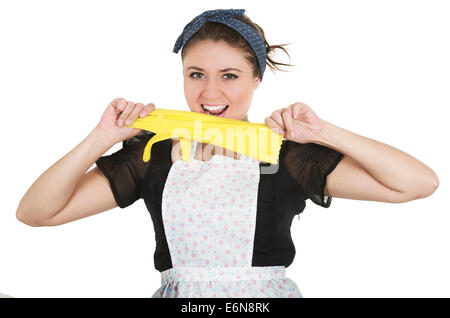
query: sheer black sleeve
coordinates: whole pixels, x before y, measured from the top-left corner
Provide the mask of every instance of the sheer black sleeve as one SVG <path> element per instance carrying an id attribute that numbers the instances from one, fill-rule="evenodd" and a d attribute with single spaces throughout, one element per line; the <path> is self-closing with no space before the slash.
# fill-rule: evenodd
<path id="1" fill-rule="evenodd" d="M 142 198 L 142 181 L 146 173 L 150 161 L 144 162 L 142 158 L 145 146 L 149 140 L 154 134 L 143 130 L 139 135 L 123 141 L 121 149 L 110 155 L 100 157 L 95 163 L 108 180 L 115 199 L 120 208 L 124 208 L 130 205 L 140 198 Z"/>
<path id="2" fill-rule="evenodd" d="M 332 196 L 325 196 L 324 191 L 327 177 L 334 169 L 343 157 L 343 154 L 333 149 L 314 143 L 307 143 L 303 144 L 285 140 L 285 148 L 284 165 L 293 178 L 297 181 L 305 196 L 305 200 L 309 199 L 318 205 L 326 208 L 330 207 Z"/>

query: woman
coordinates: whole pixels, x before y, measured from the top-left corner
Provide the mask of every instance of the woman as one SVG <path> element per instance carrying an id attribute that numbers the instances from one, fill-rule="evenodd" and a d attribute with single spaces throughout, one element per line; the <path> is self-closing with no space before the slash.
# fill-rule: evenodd
<path id="1" fill-rule="evenodd" d="M 293 261 L 295 250 L 290 234 L 292 218 L 304 210 L 306 198 L 327 209 L 333 197 L 396 203 L 405 202 L 428 196 L 439 186 L 438 178 L 430 168 L 406 153 L 380 142 L 360 136 L 319 118 L 310 107 L 302 103 L 296 103 L 272 113 L 264 122 L 272 129 L 284 135 L 276 169 L 265 170 L 269 165 L 235 153 L 223 155 L 223 149 L 193 142 L 191 161 L 180 160 L 178 139 L 166 140 L 153 144 L 150 162 L 143 162 L 142 155 L 145 145 L 155 134 L 128 127 L 138 116 L 145 117 L 156 108 L 152 103 L 146 105 L 117 98 L 109 104 L 97 126 L 81 143 L 42 174 L 22 198 L 17 211 L 17 219 L 32 226 L 55 226 L 118 207 L 124 208 L 143 198 L 152 219 L 156 237 L 155 268 L 161 272 L 162 286 L 154 292 L 153 297 L 303 297 L 295 282 L 286 277 L 285 270 Z M 271 68 L 278 64 L 265 54 L 280 46 L 269 46 L 261 28 L 244 15 L 244 10 L 211 10 L 198 15 L 186 26 L 175 44 L 174 52 L 182 51 L 185 96 L 191 111 L 248 121 L 247 115 L 254 91 L 261 82 L 267 61 Z M 101 156 L 115 144 L 123 140 L 123 148 L 108 156 Z M 86 173 L 94 162 L 98 166 Z"/>

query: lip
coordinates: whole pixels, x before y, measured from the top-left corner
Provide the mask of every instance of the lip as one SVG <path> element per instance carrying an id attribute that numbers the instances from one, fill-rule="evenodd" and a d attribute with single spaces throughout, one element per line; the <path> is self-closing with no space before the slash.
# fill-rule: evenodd
<path id="1" fill-rule="evenodd" d="M 216 117 L 220 117 L 224 118 L 227 113 L 229 109 L 229 105 L 227 104 L 226 110 L 221 114 L 217 116 L 217 115 L 208 114 L 208 112 L 204 109 L 202 105 L 201 104 L 202 113 L 212 116 Z M 212 106 L 222 105 L 224 104 L 211 105 L 207 104 L 203 104 L 203 105 Z"/>

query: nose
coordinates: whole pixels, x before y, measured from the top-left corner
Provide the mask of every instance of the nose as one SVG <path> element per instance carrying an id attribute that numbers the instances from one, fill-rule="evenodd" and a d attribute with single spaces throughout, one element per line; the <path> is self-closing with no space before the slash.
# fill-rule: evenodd
<path id="1" fill-rule="evenodd" d="M 204 85 L 202 94 L 205 99 L 209 101 L 213 102 L 222 96 L 222 89 L 220 84 L 215 81 L 217 80 L 211 79 L 207 79 Z"/>

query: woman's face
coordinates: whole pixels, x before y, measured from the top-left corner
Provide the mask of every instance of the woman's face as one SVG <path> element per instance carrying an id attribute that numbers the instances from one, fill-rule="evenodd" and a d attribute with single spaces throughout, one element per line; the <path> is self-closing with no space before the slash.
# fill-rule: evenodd
<path id="1" fill-rule="evenodd" d="M 184 90 L 185 96 L 191 112 L 208 113 L 202 105 L 228 105 L 225 111 L 219 116 L 234 119 L 248 121 L 247 113 L 251 103 L 254 90 L 259 86 L 259 78 L 254 78 L 249 64 L 245 58 L 241 50 L 233 48 L 223 41 L 218 42 L 206 41 L 200 41 L 187 49 L 183 62 Z M 210 108 L 210 112 L 217 112 L 223 110 L 217 106 L 214 108 Z"/>

